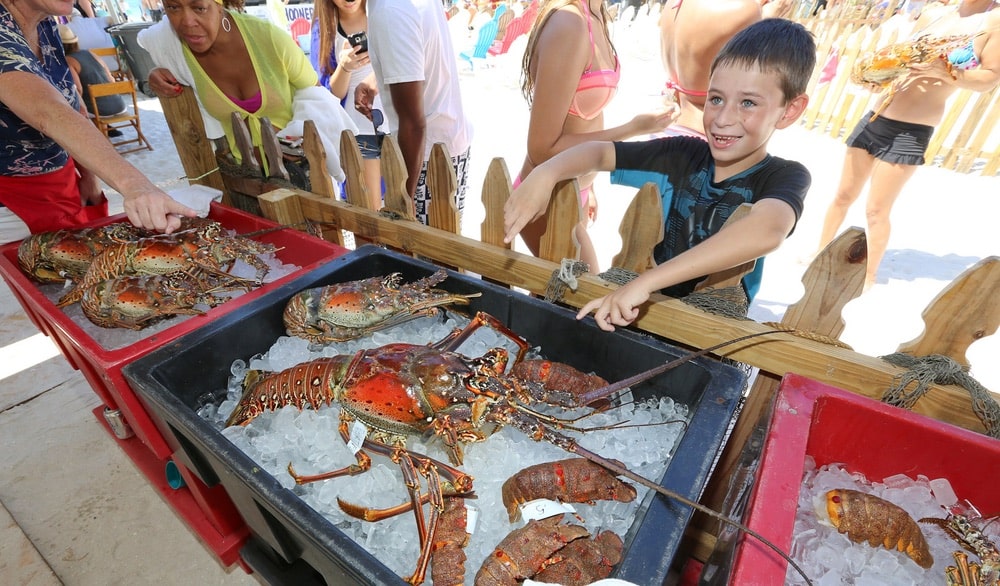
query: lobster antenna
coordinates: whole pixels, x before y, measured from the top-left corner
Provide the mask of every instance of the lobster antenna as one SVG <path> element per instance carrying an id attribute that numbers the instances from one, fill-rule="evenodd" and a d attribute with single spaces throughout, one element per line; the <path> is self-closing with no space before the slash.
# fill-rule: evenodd
<path id="1" fill-rule="evenodd" d="M 706 348 L 690 353 L 666 363 L 622 380 L 605 387 L 582 393 L 577 397 L 580 404 L 587 404 L 598 399 L 604 398 L 614 393 L 642 382 L 691 360 L 708 354 L 723 347 L 752 338 L 765 335 L 779 333 L 785 333 L 784 330 L 770 330 L 762 332 L 758 332 L 722 342 Z"/>

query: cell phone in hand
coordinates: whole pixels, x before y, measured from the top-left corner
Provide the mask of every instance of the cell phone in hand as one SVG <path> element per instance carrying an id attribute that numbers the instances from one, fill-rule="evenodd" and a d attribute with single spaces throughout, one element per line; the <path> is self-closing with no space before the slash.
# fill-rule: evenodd
<path id="1" fill-rule="evenodd" d="M 356 47 L 361 46 L 357 53 L 366 53 L 368 50 L 368 40 L 365 30 L 354 34 L 347 36 L 350 45 Z"/>

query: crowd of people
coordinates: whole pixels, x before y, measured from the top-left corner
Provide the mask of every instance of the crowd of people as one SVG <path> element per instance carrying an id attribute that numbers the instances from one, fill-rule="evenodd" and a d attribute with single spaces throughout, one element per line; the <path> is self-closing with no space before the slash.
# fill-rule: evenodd
<path id="1" fill-rule="evenodd" d="M 662 5 L 659 21 L 665 100 L 662 108 L 634 115 L 625 125 L 605 127 L 604 111 L 612 107 L 623 67 L 611 35 L 612 18 L 606 0 L 545 0 L 527 38 L 520 75 L 523 94 L 530 108 L 523 160 L 505 211 L 506 240 L 518 237 L 537 255 L 550 191 L 558 180 L 578 179 L 582 220 L 575 231 L 583 261 L 597 273 L 596 251 L 586 232 L 598 209 L 593 183 L 596 172 L 611 172 L 611 182 L 637 187 L 654 180 L 663 196 L 664 238 L 654 253 L 657 266 L 614 294 L 586 306 L 606 329 L 629 324 L 651 292 L 685 295 L 701 277 L 763 256 L 777 248 L 796 226 L 811 180 L 803 165 L 767 154 L 767 142 L 774 130 L 793 125 L 809 104 L 805 89 L 815 67 L 815 42 L 803 26 L 776 16 L 789 12 L 789 3 L 777 0 L 672 0 Z M 373 207 L 381 204 L 379 150 L 383 134 L 393 134 L 403 155 L 417 219 L 427 223 L 427 164 L 433 144 L 444 143 L 459 182 L 454 204 L 461 212 L 468 180 L 473 128 L 464 110 L 452 37 L 441 0 L 317 0 L 309 58 L 285 28 L 241 12 L 242 0 L 167 0 L 145 3 L 165 17 L 139 36 L 158 66 L 149 73 L 149 86 L 162 99 L 172 99 L 186 86 L 193 87 L 208 128 L 227 138 L 237 158 L 232 112 L 247 120 L 254 146 L 261 147 L 260 120 L 267 118 L 278 131 L 303 115 L 300 106 L 320 91 L 322 111 L 339 110 L 328 133 L 336 145 L 342 127 L 353 130 L 364 160 L 364 179 Z M 171 199 L 122 158 L 86 118 L 81 65 L 98 77 L 103 74 L 87 55 L 66 50 L 54 17 L 66 17 L 74 6 L 38 0 L 0 0 L 0 161 L 0 230 L 8 220 L 22 221 L 31 232 L 78 226 L 108 213 L 100 180 L 121 193 L 129 219 L 138 226 L 169 232 L 191 211 Z M 913 34 L 968 35 L 970 42 L 944 59 L 916 67 L 881 114 L 863 116 L 849 139 L 841 179 L 820 236 L 820 249 L 834 237 L 851 206 L 868 183 L 868 286 L 873 284 L 889 238 L 889 212 L 923 158 L 931 135 L 943 117 L 946 99 L 959 88 L 988 92 L 1000 82 L 999 14 L 993 0 L 961 0 L 949 5 L 919 7 Z M 750 215 L 720 232 L 729 214 L 743 203 L 752 203 Z M 760 262 L 743 287 L 752 300 L 764 263 Z"/>

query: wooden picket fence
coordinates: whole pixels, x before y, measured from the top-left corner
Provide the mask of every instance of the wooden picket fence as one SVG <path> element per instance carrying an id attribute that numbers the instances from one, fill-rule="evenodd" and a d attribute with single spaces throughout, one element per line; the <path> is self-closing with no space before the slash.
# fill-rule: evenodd
<path id="1" fill-rule="evenodd" d="M 861 117 L 871 110 L 878 96 L 849 82 L 850 71 L 859 58 L 880 48 L 902 40 L 899 27 L 889 26 L 889 22 L 871 16 L 864 3 L 855 3 L 852 10 L 824 12 L 815 17 L 795 18 L 815 34 L 820 60 L 809 86 L 810 106 L 800 122 L 808 129 L 829 134 L 834 138 L 845 139 Z M 962 173 L 976 173 L 992 177 L 1000 173 L 1000 130 L 996 129 L 1000 114 L 1000 87 L 988 92 L 957 91 L 951 98 L 944 118 L 936 128 L 927 152 L 927 165 L 935 165 Z M 836 76 L 828 82 L 820 84 L 820 78 L 830 59 L 838 59 Z"/>

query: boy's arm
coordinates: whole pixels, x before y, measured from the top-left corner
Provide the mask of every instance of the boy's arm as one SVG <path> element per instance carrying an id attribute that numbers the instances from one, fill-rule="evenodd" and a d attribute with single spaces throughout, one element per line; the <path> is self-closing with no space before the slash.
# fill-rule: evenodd
<path id="1" fill-rule="evenodd" d="M 510 243 L 523 227 L 545 213 L 555 184 L 563 180 L 572 179 L 593 172 L 614 170 L 616 158 L 614 144 L 609 142 L 587 142 L 566 150 L 532 170 L 528 176 L 513 192 L 504 207 L 505 243 Z"/>
<path id="2" fill-rule="evenodd" d="M 612 332 L 615 326 L 627 326 L 638 317 L 640 306 L 647 301 L 652 292 L 739 265 L 767 254 L 779 247 L 795 225 L 795 211 L 786 203 L 772 197 L 755 203 L 746 217 L 729 225 L 704 241 L 664 263 L 642 274 L 610 295 L 590 301 L 577 313 L 577 319 L 581 319 L 596 309 L 594 317 L 600 328 Z"/>

